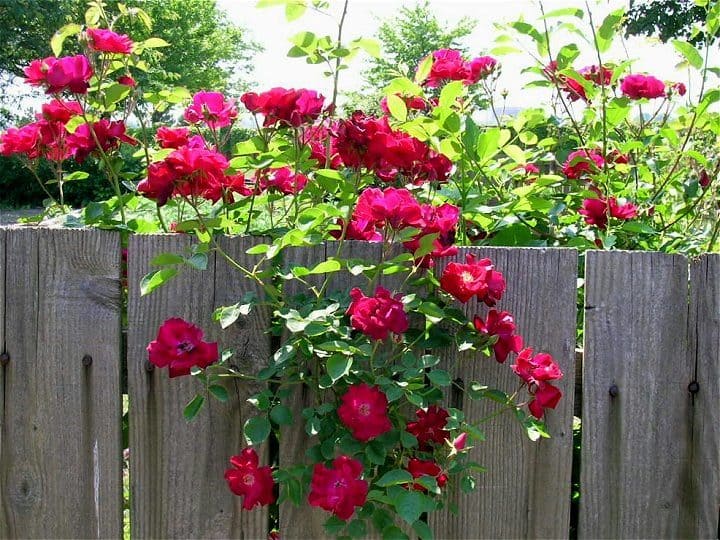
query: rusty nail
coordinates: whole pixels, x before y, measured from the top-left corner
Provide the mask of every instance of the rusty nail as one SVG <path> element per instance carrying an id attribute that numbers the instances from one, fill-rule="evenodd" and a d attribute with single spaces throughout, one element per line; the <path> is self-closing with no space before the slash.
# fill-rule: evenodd
<path id="1" fill-rule="evenodd" d="M 0 365 L 5 366 L 9 363 L 10 359 L 10 355 L 8 353 L 4 352 L 0 355 Z"/>
<path id="2" fill-rule="evenodd" d="M 619 394 L 619 390 L 617 385 L 613 384 L 614 385 L 611 385 L 609 389 L 609 393 L 611 397 L 615 397 Z"/>
<path id="3" fill-rule="evenodd" d="M 699 390 L 699 383 L 696 381 L 692 381 L 688 386 L 688 390 L 691 394 L 695 394 L 700 391 Z"/>
<path id="4" fill-rule="evenodd" d="M 87 367 L 91 365 L 93 360 L 91 355 L 87 354 L 85 354 L 82 358 L 82 362 L 83 366 Z"/>
<path id="5" fill-rule="evenodd" d="M 148 372 L 152 372 L 154 369 L 154 365 L 148 360 L 146 360 L 145 363 L 145 370 Z"/>

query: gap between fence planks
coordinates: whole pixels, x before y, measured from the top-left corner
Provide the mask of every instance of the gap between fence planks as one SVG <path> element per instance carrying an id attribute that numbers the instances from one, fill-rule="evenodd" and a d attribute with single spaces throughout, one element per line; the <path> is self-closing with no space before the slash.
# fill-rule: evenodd
<path id="1" fill-rule="evenodd" d="M 717 514 L 720 501 L 718 435 L 720 400 L 718 396 L 720 300 L 718 256 L 705 257 L 692 265 L 690 291 L 688 295 L 688 262 L 683 256 L 656 253 L 588 252 L 586 262 L 585 331 L 585 353 L 583 369 L 583 429 L 579 537 L 584 538 L 714 538 L 717 534 Z M 693 395 L 689 385 L 697 381 L 700 390 Z"/>
<path id="2" fill-rule="evenodd" d="M 0 536 L 7 538 L 115 538 L 122 535 L 120 347 L 120 243 L 118 234 L 99 230 L 82 231 L 23 228 L 0 231 L 4 238 L 4 264 L 0 264 L 0 276 L 4 277 L 4 337 L 1 345 L 10 358 L 2 370 L 2 410 L 0 414 Z"/>

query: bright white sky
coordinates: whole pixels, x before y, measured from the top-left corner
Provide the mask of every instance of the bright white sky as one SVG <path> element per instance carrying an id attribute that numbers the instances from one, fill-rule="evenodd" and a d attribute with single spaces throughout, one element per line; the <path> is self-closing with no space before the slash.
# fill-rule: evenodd
<path id="1" fill-rule="evenodd" d="M 255 8 L 255 0 L 218 0 L 219 6 L 226 9 L 232 19 L 248 29 L 254 39 L 263 45 L 266 51 L 256 56 L 254 78 L 260 91 L 276 86 L 317 89 L 327 96 L 331 95 L 331 84 L 323 75 L 323 66 L 308 65 L 301 59 L 285 57 L 290 45 L 288 38 L 298 32 L 308 30 L 321 35 L 336 35 L 342 0 L 331 0 L 334 19 L 309 10 L 302 18 L 291 23 L 286 22 L 283 7 Z M 430 0 L 430 6 L 440 20 L 453 24 L 466 15 L 478 20 L 475 32 L 465 41 L 469 51 L 475 55 L 486 53 L 496 45 L 493 41 L 500 32 L 494 28 L 493 23 L 517 20 L 522 15 L 528 22 L 535 22 L 540 15 L 537 0 Z M 699 84 L 697 80 L 688 81 L 688 70 L 677 71 L 674 66 L 682 60 L 672 46 L 659 43 L 652 43 L 640 38 L 631 38 L 624 42 L 631 57 L 637 60 L 633 67 L 633 72 L 648 72 L 661 79 L 686 82 L 692 92 Z M 345 36 L 349 40 L 359 37 L 373 37 L 380 20 L 391 18 L 402 5 L 412 6 L 416 3 L 411 0 L 350 0 Z M 498 88 L 507 88 L 509 92 L 507 103 L 509 107 L 526 107 L 548 97 L 547 89 L 522 90 L 522 83 L 532 79 L 520 74 L 521 69 L 531 65 L 532 59 L 524 53 L 499 57 L 504 67 Z M 576 42 L 583 52 L 576 62 L 577 68 L 590 64 L 597 64 L 594 49 L 579 43 L 579 36 L 561 37 L 553 45 L 555 52 L 564 44 Z M 346 90 L 356 90 L 361 84 L 360 74 L 364 61 L 359 55 L 354 61 L 352 69 L 342 72 L 340 86 Z M 595 25 L 599 25 L 606 14 L 614 8 L 626 6 L 629 2 L 620 0 L 590 0 Z M 571 6 L 584 8 L 584 0 L 544 0 L 545 11 Z M 619 43 L 605 55 L 604 60 L 619 62 L 627 59 L 623 46 Z M 716 66 L 720 62 L 720 48 L 710 52 Z M 586 15 L 584 21 L 576 21 L 579 27 L 585 26 L 591 39 Z"/>

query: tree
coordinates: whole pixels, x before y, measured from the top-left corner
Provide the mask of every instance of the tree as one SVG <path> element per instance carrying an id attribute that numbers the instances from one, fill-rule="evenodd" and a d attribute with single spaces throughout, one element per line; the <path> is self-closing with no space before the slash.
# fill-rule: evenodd
<path id="1" fill-rule="evenodd" d="M 383 44 L 383 58 L 369 60 L 370 64 L 363 74 L 366 84 L 362 92 L 348 95 L 347 109 L 355 106 L 369 110 L 373 107 L 377 108 L 383 89 L 392 79 L 400 76 L 411 77 L 421 60 L 434 50 L 445 48 L 465 49 L 461 44 L 461 40 L 473 31 L 477 21 L 464 16 L 456 25 L 451 27 L 439 20 L 431 10 L 427 0 L 412 7 L 402 7 L 394 18 L 383 21 L 379 27 L 375 37 Z"/>
<path id="2" fill-rule="evenodd" d="M 631 0 L 625 24 L 626 35 L 640 35 L 655 36 L 664 42 L 674 38 L 682 38 L 687 39 L 696 44 L 702 43 L 704 39 L 703 35 L 692 36 L 693 25 L 705 21 L 706 8 L 698 5 L 692 0 Z"/>
<path id="3" fill-rule="evenodd" d="M 130 33 L 135 40 L 142 40 L 152 36 L 162 38 L 173 46 L 155 51 L 149 60 L 153 72 L 153 86 L 172 85 L 186 86 L 190 91 L 205 89 L 225 90 L 241 83 L 243 75 L 250 71 L 252 55 L 261 47 L 247 38 L 245 29 L 233 23 L 217 5 L 216 0 L 131 0 L 124 2 L 127 7 L 138 7 L 145 11 L 153 22 L 152 30 L 148 30 L 138 19 L 121 19 L 118 29 Z M 0 0 L 0 40 L 4 45 L 0 50 L 0 70 L 6 85 L 12 83 L 13 76 L 23 76 L 22 70 L 34 59 L 50 55 L 49 41 L 56 30 L 68 22 L 82 22 L 88 0 Z M 116 13 L 114 4 L 110 2 L 107 9 Z"/>

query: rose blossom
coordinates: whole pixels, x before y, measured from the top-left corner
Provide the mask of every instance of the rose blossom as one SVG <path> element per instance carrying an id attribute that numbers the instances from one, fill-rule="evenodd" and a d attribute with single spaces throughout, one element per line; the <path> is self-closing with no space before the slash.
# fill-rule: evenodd
<path id="1" fill-rule="evenodd" d="M 427 410 L 420 409 L 416 411 L 417 421 L 407 423 L 406 431 L 415 436 L 418 440 L 420 450 L 429 450 L 432 443 L 439 445 L 444 444 L 445 440 L 449 438 L 450 434 L 445 428 L 449 414 L 447 411 L 435 405 L 431 405 Z"/>
<path id="2" fill-rule="evenodd" d="M 132 53 L 133 41 L 126 35 L 122 34 L 118 34 L 108 29 L 90 28 L 85 31 L 90 49 L 100 52 L 122 54 L 126 55 Z"/>
<path id="3" fill-rule="evenodd" d="M 305 123 L 310 123 L 317 119 L 322 112 L 324 97 L 313 90 L 301 89 L 288 89 L 277 87 L 259 94 L 253 92 L 249 92 L 242 95 L 240 100 L 250 112 L 263 114 L 265 118 L 263 126 L 268 127 L 279 123 L 297 127 Z"/>
<path id="4" fill-rule="evenodd" d="M 337 413 L 343 425 L 350 430 L 354 438 L 362 442 L 366 442 L 392 429 L 392 425 L 388 417 L 387 411 L 388 403 L 386 395 L 377 387 L 363 383 L 351 386 L 341 399 L 342 403 L 337 409 Z"/>
<path id="5" fill-rule="evenodd" d="M 333 460 L 331 469 L 321 463 L 315 464 L 308 499 L 310 506 L 319 507 L 334 514 L 339 518 L 346 521 L 353 515 L 356 507 L 362 507 L 366 501 L 368 490 L 368 482 L 360 479 L 363 469 L 362 463 L 343 454 Z"/>
<path id="6" fill-rule="evenodd" d="M 258 467 L 259 459 L 254 448 L 245 448 L 240 455 L 232 456 L 230 462 L 233 468 L 227 469 L 224 476 L 230 489 L 235 495 L 243 497 L 242 508 L 249 510 L 257 506 L 267 506 L 275 501 L 274 484 L 271 467 L 267 466 Z"/>
<path id="7" fill-rule="evenodd" d="M 402 335 L 409 327 L 408 318 L 401 301 L 402 295 L 391 296 L 390 291 L 378 285 L 374 296 L 370 297 L 365 296 L 359 288 L 353 288 L 350 292 L 351 302 L 347 311 L 350 316 L 351 326 L 375 340 L 385 340 L 391 332 Z"/>
<path id="8" fill-rule="evenodd" d="M 562 396 L 562 392 L 558 388 L 551 384 L 543 381 L 534 386 L 532 386 L 530 392 L 533 398 L 528 405 L 530 411 L 536 418 L 540 419 L 544 415 L 545 409 L 551 408 L 554 409 L 557 405 Z"/>
<path id="9" fill-rule="evenodd" d="M 229 126 L 237 118 L 238 112 L 233 99 L 226 100 L 224 95 L 219 92 L 212 92 L 200 91 L 195 94 L 191 105 L 187 107 L 184 113 L 184 117 L 186 121 L 192 124 L 196 124 L 202 122 L 206 123 L 209 128 L 215 129 Z"/>
<path id="10" fill-rule="evenodd" d="M 622 80 L 621 87 L 622 93 L 631 99 L 635 100 L 645 98 L 651 99 L 665 96 L 665 84 L 661 81 L 653 76 L 638 74 L 632 74 L 627 76 Z"/>
<path id="11" fill-rule="evenodd" d="M 562 168 L 563 172 L 568 179 L 578 179 L 583 176 L 596 173 L 603 168 L 605 161 L 600 153 L 594 150 L 579 149 L 569 154 Z"/>
<path id="12" fill-rule="evenodd" d="M 442 472 L 442 470 L 435 461 L 429 460 L 423 460 L 415 458 L 411 458 L 408 462 L 407 470 L 413 477 L 415 479 L 425 476 L 435 477 L 438 488 L 442 488 L 446 485 L 448 478 L 446 474 Z M 422 485 L 418 483 L 413 483 L 412 489 L 424 492 L 428 490 Z"/>
<path id="13" fill-rule="evenodd" d="M 585 222 L 589 225 L 594 225 L 603 230 L 607 228 L 608 219 L 608 215 L 621 220 L 628 220 L 637 217 L 637 206 L 628 202 L 621 205 L 617 203 L 617 199 L 614 196 L 607 199 L 601 197 L 597 198 L 588 198 L 583 201 L 579 214 L 584 216 Z"/>
<path id="14" fill-rule="evenodd" d="M 137 141 L 126 134 L 126 127 L 123 121 L 119 120 L 115 121 L 110 121 L 105 118 L 91 124 L 81 124 L 73 133 L 68 136 L 68 145 L 76 160 L 81 163 L 85 160 L 87 156 L 98 149 L 98 142 L 104 153 L 117 148 L 124 142 L 131 145 L 136 145 Z"/>
<path id="15" fill-rule="evenodd" d="M 486 335 L 490 337 L 496 336 L 497 340 L 493 345 L 493 349 L 496 360 L 500 363 L 504 363 L 510 352 L 518 353 L 522 348 L 523 344 L 523 338 L 515 333 L 516 329 L 515 323 L 511 314 L 506 311 L 499 312 L 492 308 L 488 313 L 486 321 L 479 316 L 475 316 L 474 321 L 474 326 L 479 333 Z"/>
<path id="16" fill-rule="evenodd" d="M 421 224 L 422 216 L 422 209 L 420 204 L 407 189 L 389 187 L 384 190 L 376 188 L 367 188 L 360 195 L 353 213 L 353 219 L 366 221 L 378 227 L 388 226 L 395 230 L 399 230 L 406 227 L 416 227 Z"/>
<path id="17" fill-rule="evenodd" d="M 152 341 L 147 348 L 150 362 L 160 368 L 169 367 L 169 374 L 170 378 L 190 374 L 192 367 L 204 368 L 218 360 L 218 346 L 216 342 L 211 343 L 203 341 L 203 331 L 198 327 L 180 318 L 172 318 L 167 320 L 160 326 L 156 340 Z"/>
<path id="18" fill-rule="evenodd" d="M 443 272 L 440 281 L 441 288 L 463 303 L 468 302 L 473 296 L 477 296 L 479 300 L 491 307 L 501 298 L 505 288 L 505 282 L 502 273 L 495 270 L 491 260 L 486 258 L 476 261 L 474 255 L 468 254 L 465 264 L 454 262 L 448 264 Z"/>
<path id="19" fill-rule="evenodd" d="M 74 93 L 82 94 L 86 93 L 89 86 L 88 82 L 94 73 L 87 56 L 82 55 L 61 57 L 49 57 L 42 60 L 34 60 L 24 71 L 27 83 L 36 86 L 47 85 L 46 93 L 57 93 L 67 90 Z"/>

